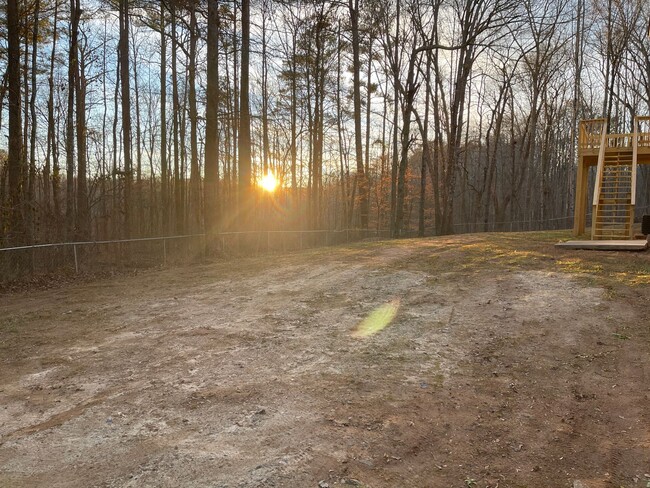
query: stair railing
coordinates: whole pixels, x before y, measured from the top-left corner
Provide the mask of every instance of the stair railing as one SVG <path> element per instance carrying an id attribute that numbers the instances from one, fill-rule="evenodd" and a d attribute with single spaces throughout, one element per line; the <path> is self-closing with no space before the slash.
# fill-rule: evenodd
<path id="1" fill-rule="evenodd" d="M 634 121 L 632 145 L 632 156 L 631 177 L 630 198 L 629 221 L 629 236 L 631 240 L 634 236 L 634 232 L 633 229 L 635 213 L 636 190 L 637 170 L 638 142 L 640 135 L 639 127 L 640 123 L 640 117 L 635 117 Z"/>
<path id="2" fill-rule="evenodd" d="M 592 229 L 591 236 L 592 240 L 595 240 L 598 215 L 598 208 L 600 197 L 604 167 L 607 138 L 607 126 L 606 122 L 603 122 L 601 131 L 599 152 L 597 169 L 592 206 Z"/>

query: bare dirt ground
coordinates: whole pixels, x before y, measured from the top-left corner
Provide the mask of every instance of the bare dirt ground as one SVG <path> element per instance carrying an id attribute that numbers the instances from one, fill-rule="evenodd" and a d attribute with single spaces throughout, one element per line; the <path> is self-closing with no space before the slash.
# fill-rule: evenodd
<path id="1" fill-rule="evenodd" d="M 404 241 L 379 242 L 145 272 L 50 290 L 0 295 L 0 487 L 459 487 L 650 487 L 650 253 L 612 253 L 556 250 L 552 244 L 567 233 L 479 235 Z M 377 306 L 400 301 L 395 321 L 372 337 L 354 338 L 352 332 Z"/>

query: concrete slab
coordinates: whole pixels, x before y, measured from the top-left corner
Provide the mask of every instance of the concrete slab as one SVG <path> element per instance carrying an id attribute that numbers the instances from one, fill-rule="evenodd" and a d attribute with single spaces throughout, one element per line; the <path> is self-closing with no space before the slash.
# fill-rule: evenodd
<path id="1" fill-rule="evenodd" d="M 642 251 L 648 249 L 648 242 L 644 239 L 636 239 L 634 240 L 576 240 L 557 243 L 556 246 L 571 249 L 598 250 L 636 251 Z"/>

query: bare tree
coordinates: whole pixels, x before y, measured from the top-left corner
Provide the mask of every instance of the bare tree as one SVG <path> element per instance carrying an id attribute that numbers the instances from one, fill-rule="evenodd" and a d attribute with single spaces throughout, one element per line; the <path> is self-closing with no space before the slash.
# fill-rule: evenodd
<path id="1" fill-rule="evenodd" d="M 128 0 L 119 0 L 120 35 L 119 52 L 121 75 L 121 101 L 124 165 L 125 192 L 124 193 L 124 235 L 128 238 L 131 234 L 131 213 L 132 181 L 133 177 L 132 172 L 131 141 L 131 114 L 130 91 L 129 38 L 129 9 Z"/>
<path id="2" fill-rule="evenodd" d="M 358 186 L 359 187 L 360 217 L 361 227 L 365 229 L 368 227 L 368 215 L 369 195 L 368 180 L 364 168 L 362 138 L 361 115 L 361 86 L 360 73 L 361 69 L 360 52 L 359 17 L 359 0 L 349 0 L 348 5 L 351 26 L 353 59 L 353 92 L 355 135 L 355 150 Z"/>
<path id="3" fill-rule="evenodd" d="M 70 5 L 70 37 L 68 59 L 68 88 L 66 130 L 66 236 L 71 239 L 75 236 L 76 220 L 75 197 L 75 166 L 74 162 L 75 154 L 75 140 L 74 135 L 75 94 L 76 80 L 78 72 L 78 41 L 79 25 L 81 10 L 78 4 L 78 0 L 71 0 Z"/>
<path id="4" fill-rule="evenodd" d="M 219 39 L 219 6 L 217 0 L 208 0 L 207 62 L 206 116 L 205 143 L 205 172 L 204 195 L 204 223 L 205 231 L 210 234 L 214 233 L 217 229 L 219 214 L 219 196 L 218 192 L 219 186 L 219 131 L 217 114 L 219 106 L 219 74 L 218 67 L 219 61 L 218 57 Z"/>
<path id="5" fill-rule="evenodd" d="M 251 224 L 249 220 L 250 216 L 252 174 L 251 155 L 250 117 L 249 94 L 250 86 L 249 82 L 250 28 L 250 0 L 242 0 L 242 17 L 241 74 L 238 151 L 239 157 L 238 167 L 239 173 L 239 214 L 240 224 L 245 228 Z"/>
<path id="6" fill-rule="evenodd" d="M 90 235 L 90 213 L 88 197 L 87 172 L 87 139 L 86 108 L 86 95 L 87 87 L 86 72 L 85 68 L 86 64 L 85 53 L 82 47 L 82 43 L 77 42 L 78 53 L 77 56 L 77 70 L 75 74 L 75 100 L 77 139 L 77 211 L 76 234 L 78 239 L 83 240 L 89 239 Z M 75 3 L 76 14 L 80 19 L 81 15 L 80 0 L 73 0 Z"/>
<path id="7" fill-rule="evenodd" d="M 9 228 L 10 243 L 21 244 L 24 238 L 24 223 L 22 214 L 23 194 L 23 184 L 21 163 L 23 159 L 23 146 L 21 113 L 20 52 L 20 11 L 19 6 L 21 2 L 17 0 L 7 0 L 7 69 L 9 121 L 8 174 L 10 214 Z"/>

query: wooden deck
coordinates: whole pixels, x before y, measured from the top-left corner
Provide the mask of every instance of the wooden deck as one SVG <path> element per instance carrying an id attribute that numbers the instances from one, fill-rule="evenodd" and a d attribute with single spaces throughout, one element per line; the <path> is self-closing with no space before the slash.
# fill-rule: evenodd
<path id="1" fill-rule="evenodd" d="M 570 249 L 593 250 L 640 251 L 645 251 L 648 247 L 648 241 L 645 239 L 636 239 L 634 240 L 576 240 L 557 243 L 555 246 Z"/>
<path id="2" fill-rule="evenodd" d="M 587 150 L 583 150 L 582 157 L 583 164 L 586 166 L 597 166 L 598 162 L 598 152 L 591 149 Z M 638 151 L 638 155 L 637 164 L 650 164 L 650 148 L 644 148 L 643 152 L 640 147 Z M 608 153 L 616 152 L 614 151 L 606 151 L 606 155 Z"/>
<path id="3" fill-rule="evenodd" d="M 592 239 L 597 240 L 610 238 L 615 239 L 624 239 L 629 233 L 629 238 L 633 237 L 631 228 L 635 205 L 637 165 L 642 164 L 650 164 L 650 116 L 635 116 L 630 133 L 608 133 L 609 128 L 606 119 L 581 120 L 579 128 L 578 141 L 578 168 L 577 166 L 573 235 L 577 237 L 585 233 L 587 212 L 589 203 L 587 202 L 590 167 L 596 167 L 596 181 L 593 193 L 592 210 Z M 621 218 L 611 219 L 612 202 L 603 201 L 602 197 L 604 187 L 609 191 L 613 185 L 618 190 L 622 183 L 627 184 L 630 188 L 628 202 L 613 202 L 621 212 Z M 606 172 L 607 166 L 628 166 L 630 178 L 608 178 Z M 621 231 L 605 235 L 601 232 L 604 225 L 618 223 L 624 215 L 629 212 L 630 223 L 618 229 Z M 592 249 L 603 247 L 588 247 Z"/>

